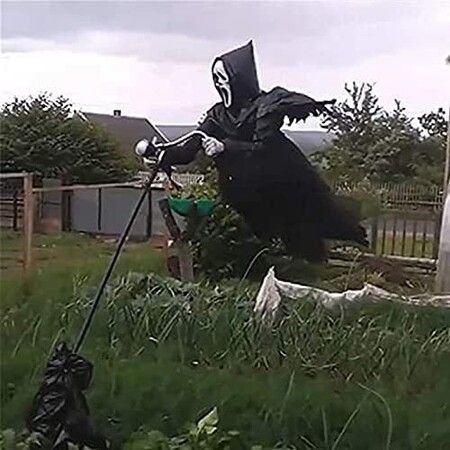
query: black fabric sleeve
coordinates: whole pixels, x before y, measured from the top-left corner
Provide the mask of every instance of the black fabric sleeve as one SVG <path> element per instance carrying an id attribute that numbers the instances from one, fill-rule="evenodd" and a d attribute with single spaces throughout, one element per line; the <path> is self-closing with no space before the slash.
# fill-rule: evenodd
<path id="1" fill-rule="evenodd" d="M 166 149 L 166 152 L 162 162 L 162 166 L 164 170 L 170 170 L 170 166 L 183 165 L 191 163 L 195 158 L 198 152 L 202 147 L 202 140 L 201 136 L 194 136 L 185 143 Z M 197 130 L 215 138 L 221 140 L 223 137 L 222 130 L 215 116 L 215 106 L 208 111 L 204 120 L 198 125 Z"/>
<path id="2" fill-rule="evenodd" d="M 230 155 L 248 153 L 253 153 L 260 150 L 263 146 L 263 141 L 246 141 L 236 140 L 227 138 L 223 140 L 225 148 L 224 152 Z"/>

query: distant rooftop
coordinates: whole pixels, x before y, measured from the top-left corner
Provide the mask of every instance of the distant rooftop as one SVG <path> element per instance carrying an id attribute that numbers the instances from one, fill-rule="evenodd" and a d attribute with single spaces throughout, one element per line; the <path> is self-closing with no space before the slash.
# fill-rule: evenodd
<path id="1" fill-rule="evenodd" d="M 156 136 L 161 141 L 161 135 L 155 127 L 145 118 L 123 116 L 119 110 L 115 110 L 112 115 L 87 112 L 79 113 L 80 117 L 93 123 L 100 125 L 119 142 L 121 150 L 127 155 L 134 154 L 134 147 L 138 141 L 145 138 L 149 140 Z"/>
<path id="2" fill-rule="evenodd" d="M 195 129 L 195 125 L 153 125 L 147 118 L 125 116 L 118 110 L 114 110 L 112 114 L 103 114 L 88 112 L 82 112 L 78 115 L 83 119 L 101 126 L 117 140 L 123 153 L 128 156 L 134 157 L 134 148 L 137 142 L 144 138 L 150 140 L 157 136 L 158 141 L 173 140 Z M 332 140 L 332 134 L 320 131 L 301 131 L 283 130 L 289 138 L 293 140 L 307 157 L 317 151 Z M 191 168 L 192 164 L 184 168 L 188 169 Z"/>

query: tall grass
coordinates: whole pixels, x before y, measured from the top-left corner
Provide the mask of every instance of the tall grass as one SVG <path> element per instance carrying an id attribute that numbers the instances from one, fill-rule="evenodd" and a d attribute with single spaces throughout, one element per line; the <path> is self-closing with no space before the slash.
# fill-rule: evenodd
<path id="1" fill-rule="evenodd" d="M 111 436 L 121 442 L 142 426 L 147 429 L 157 428 L 171 435 L 180 430 L 184 423 L 217 406 L 226 429 L 239 429 L 246 443 L 294 445 L 298 448 L 347 448 L 442 449 L 450 439 L 448 400 L 450 391 L 450 315 L 446 311 L 405 309 L 398 307 L 372 307 L 364 312 L 333 316 L 310 304 L 286 303 L 272 329 L 265 328 L 253 318 L 254 286 L 225 283 L 218 287 L 205 284 L 186 284 L 152 275 L 130 274 L 119 278 L 109 287 L 83 351 L 96 365 L 94 383 L 90 392 L 94 413 Z M 5 425 L 19 427 L 22 413 L 34 390 L 47 355 L 56 339 L 74 339 L 91 304 L 92 291 L 81 278 L 63 300 L 41 300 L 35 305 L 29 300 L 5 307 L 2 319 L 2 400 Z"/>

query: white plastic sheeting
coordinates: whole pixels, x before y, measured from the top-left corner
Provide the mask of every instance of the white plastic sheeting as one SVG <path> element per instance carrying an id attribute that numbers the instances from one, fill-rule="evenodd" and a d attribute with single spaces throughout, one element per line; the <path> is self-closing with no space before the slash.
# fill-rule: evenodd
<path id="1" fill-rule="evenodd" d="M 281 302 L 282 298 L 287 298 L 293 300 L 302 300 L 319 304 L 329 310 L 334 310 L 343 308 L 362 307 L 369 304 L 375 304 L 392 302 L 416 306 L 430 306 L 446 308 L 450 308 L 450 295 L 443 295 L 437 296 L 429 295 L 425 295 L 410 297 L 405 297 L 394 294 L 370 284 L 365 284 L 363 288 L 358 290 L 348 290 L 341 293 L 333 293 L 317 288 L 278 280 L 275 276 L 274 267 L 270 268 L 263 281 L 257 296 L 254 311 L 264 320 L 272 320 Z"/>

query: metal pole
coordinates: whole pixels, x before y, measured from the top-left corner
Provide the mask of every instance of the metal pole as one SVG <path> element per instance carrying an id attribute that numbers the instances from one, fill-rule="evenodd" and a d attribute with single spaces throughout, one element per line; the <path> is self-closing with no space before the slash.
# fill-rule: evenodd
<path id="1" fill-rule="evenodd" d="M 99 287 L 89 314 L 84 323 L 74 348 L 74 352 L 78 353 L 86 337 L 94 316 L 99 304 L 105 288 L 112 274 L 117 261 L 131 229 L 146 196 L 159 170 L 161 160 L 162 160 L 164 152 L 162 152 L 154 169 L 151 175 L 145 182 L 143 190 L 134 208 L 127 224 L 121 236 L 114 254 L 110 262 Z M 63 428 L 61 423 L 56 430 L 56 439 L 53 441 L 55 446 L 63 436 Z"/>
<path id="2" fill-rule="evenodd" d="M 123 231 L 113 256 L 110 262 L 99 287 L 89 314 L 84 323 L 74 348 L 74 352 L 78 353 L 87 334 L 105 288 L 111 276 L 117 261 L 131 229 L 137 216 L 150 187 L 150 183 L 145 186 L 134 208 L 127 224 Z"/>
<path id="3" fill-rule="evenodd" d="M 160 168 L 160 164 L 164 156 L 164 149 L 158 156 L 158 160 L 150 176 L 145 182 L 143 190 L 134 208 L 127 224 L 120 238 L 114 254 L 110 262 L 99 287 L 89 314 L 84 323 L 74 348 L 74 352 L 78 353 L 86 337 L 106 286 L 112 274 L 117 261 L 131 229 L 142 205 Z M 60 424 L 57 429 L 56 436 L 54 443 L 57 444 L 63 435 L 62 425 Z M 170 144 L 174 145 L 179 141 L 184 140 L 195 134 L 205 135 L 201 133 L 192 132 Z M 159 133 L 166 140 L 165 136 Z"/>

